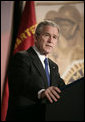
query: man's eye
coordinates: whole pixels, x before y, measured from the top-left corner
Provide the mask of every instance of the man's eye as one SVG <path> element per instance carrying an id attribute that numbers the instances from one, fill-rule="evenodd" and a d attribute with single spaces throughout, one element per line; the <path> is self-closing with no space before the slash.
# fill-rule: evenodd
<path id="1" fill-rule="evenodd" d="M 54 39 L 57 39 L 57 36 L 53 36 Z"/>
<path id="2" fill-rule="evenodd" d="M 49 36 L 49 34 L 45 34 L 45 36 Z"/>

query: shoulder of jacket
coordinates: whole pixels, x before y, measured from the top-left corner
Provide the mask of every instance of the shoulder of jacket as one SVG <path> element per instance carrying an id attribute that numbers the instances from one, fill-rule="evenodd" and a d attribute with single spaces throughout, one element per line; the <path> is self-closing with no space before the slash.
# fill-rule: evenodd
<path id="1" fill-rule="evenodd" d="M 21 61 L 27 62 L 31 62 L 30 54 L 26 51 L 28 50 L 23 50 L 25 51 L 20 51 L 15 54 L 12 59 L 15 61 L 18 61 L 23 62 Z"/>
<path id="2" fill-rule="evenodd" d="M 20 51 L 15 54 L 14 56 L 23 56 L 21 57 L 25 56 L 28 56 L 28 54 L 27 50 L 23 50 L 25 51 Z"/>

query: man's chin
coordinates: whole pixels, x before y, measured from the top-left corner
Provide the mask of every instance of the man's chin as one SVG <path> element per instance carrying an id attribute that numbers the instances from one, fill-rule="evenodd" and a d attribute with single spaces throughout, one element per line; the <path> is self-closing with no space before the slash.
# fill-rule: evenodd
<path id="1" fill-rule="evenodd" d="M 47 50 L 47 51 L 45 52 L 48 56 L 49 52 L 50 54 L 52 50 Z"/>

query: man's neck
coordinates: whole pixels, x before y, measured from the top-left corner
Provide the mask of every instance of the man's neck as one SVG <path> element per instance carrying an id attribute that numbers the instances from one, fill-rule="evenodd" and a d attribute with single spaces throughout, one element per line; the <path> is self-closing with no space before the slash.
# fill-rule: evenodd
<path id="1" fill-rule="evenodd" d="M 41 53 L 39 49 L 38 49 L 34 44 L 33 49 L 41 55 L 47 57 L 47 55 L 43 53 Z"/>

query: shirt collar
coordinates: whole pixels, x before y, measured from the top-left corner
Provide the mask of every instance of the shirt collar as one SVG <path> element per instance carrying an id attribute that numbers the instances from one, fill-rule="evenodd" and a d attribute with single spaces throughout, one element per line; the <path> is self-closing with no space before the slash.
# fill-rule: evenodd
<path id="1" fill-rule="evenodd" d="M 44 62 L 45 58 L 48 58 L 44 55 L 42 55 L 36 46 L 33 46 L 33 48 L 37 54 L 39 58 L 42 63 L 44 68 L 45 68 L 45 63 Z M 48 65 L 49 73 L 50 73 L 49 63 L 48 61 Z"/>
<path id="2" fill-rule="evenodd" d="M 44 55 L 42 55 L 36 46 L 33 46 L 33 48 L 39 57 L 41 61 L 45 61 L 43 60 L 47 57 Z"/>

